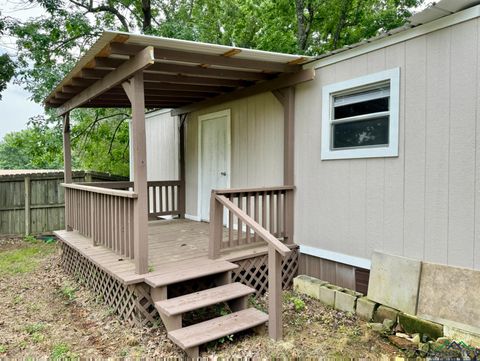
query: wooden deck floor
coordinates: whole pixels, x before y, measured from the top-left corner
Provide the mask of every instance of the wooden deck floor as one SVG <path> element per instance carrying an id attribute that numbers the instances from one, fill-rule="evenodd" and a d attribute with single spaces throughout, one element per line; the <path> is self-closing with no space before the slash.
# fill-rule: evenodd
<path id="1" fill-rule="evenodd" d="M 180 269 L 198 261 L 208 259 L 208 249 L 209 225 L 206 223 L 180 219 L 162 220 L 149 222 L 149 262 L 152 272 L 142 275 L 135 274 L 133 260 L 123 259 L 113 251 L 101 246 L 93 246 L 91 240 L 77 232 L 58 231 L 54 232 L 60 239 L 78 251 L 101 268 L 126 284 L 131 284 L 143 282 L 145 278 L 154 274 L 162 274 L 162 269 L 171 271 L 172 267 Z M 223 260 L 233 261 L 255 255 L 263 254 L 268 251 L 266 246 L 254 246 L 250 245 L 222 255 Z"/>

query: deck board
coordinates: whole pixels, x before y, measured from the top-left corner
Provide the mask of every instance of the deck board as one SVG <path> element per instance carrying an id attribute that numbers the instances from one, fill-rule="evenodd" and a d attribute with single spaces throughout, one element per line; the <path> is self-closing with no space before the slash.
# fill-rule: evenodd
<path id="1" fill-rule="evenodd" d="M 126 284 L 132 284 L 143 282 L 146 277 L 161 273 L 173 271 L 193 262 L 200 262 L 208 259 L 208 237 L 209 227 L 207 223 L 181 219 L 149 221 L 149 267 L 154 268 L 152 272 L 142 275 L 135 274 L 135 266 L 132 260 L 126 259 L 112 251 L 102 246 L 93 246 L 91 240 L 76 231 L 68 232 L 63 230 L 54 232 L 61 240 L 71 246 L 104 270 Z M 268 252 L 265 244 L 252 244 L 241 248 L 225 252 L 222 256 L 221 260 L 233 261 Z"/>

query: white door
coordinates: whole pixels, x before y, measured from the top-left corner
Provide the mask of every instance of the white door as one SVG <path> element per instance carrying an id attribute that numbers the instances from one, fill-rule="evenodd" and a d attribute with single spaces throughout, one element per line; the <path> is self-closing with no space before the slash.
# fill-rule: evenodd
<path id="1" fill-rule="evenodd" d="M 228 188 L 230 185 L 230 110 L 226 110 L 205 115 L 199 117 L 200 131 L 200 160 L 199 199 L 200 217 L 202 221 L 209 221 L 210 198 L 212 189 L 219 189 Z"/>

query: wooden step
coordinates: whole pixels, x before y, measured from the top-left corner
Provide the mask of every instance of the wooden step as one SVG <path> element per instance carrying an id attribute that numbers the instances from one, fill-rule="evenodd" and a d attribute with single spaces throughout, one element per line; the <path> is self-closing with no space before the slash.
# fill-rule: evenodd
<path id="1" fill-rule="evenodd" d="M 232 283 L 221 286 L 205 290 L 166 300 L 156 302 L 155 305 L 158 311 L 161 312 L 167 316 L 173 316 L 219 303 L 247 296 L 251 294 L 255 293 L 255 289 L 239 283 Z"/>
<path id="2" fill-rule="evenodd" d="M 211 341 L 245 330 L 259 326 L 268 321 L 268 315 L 254 308 L 250 308 L 210 320 L 187 327 L 175 330 L 168 333 L 170 339 L 184 350 L 193 348 Z"/>
<path id="3" fill-rule="evenodd" d="M 219 260 L 203 260 L 201 265 L 194 264 L 196 262 L 191 262 L 188 268 L 174 270 L 167 272 L 145 277 L 145 282 L 152 287 L 161 287 L 185 281 L 222 273 L 230 271 L 238 268 L 238 265 L 227 261 Z"/>

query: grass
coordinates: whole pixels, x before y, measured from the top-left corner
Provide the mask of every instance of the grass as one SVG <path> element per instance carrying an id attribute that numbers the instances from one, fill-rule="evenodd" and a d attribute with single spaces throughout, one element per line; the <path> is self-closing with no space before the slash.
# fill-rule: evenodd
<path id="1" fill-rule="evenodd" d="M 4 276 L 7 275 L 11 275 L 28 273 L 35 270 L 44 257 L 54 252 L 56 247 L 52 244 L 46 244 L 42 242 L 28 242 L 25 247 L 23 247 L 16 249 L 0 252 L 0 274 Z"/>
<path id="2" fill-rule="evenodd" d="M 76 355 L 72 354 L 70 350 L 70 346 L 68 344 L 64 343 L 57 343 L 52 349 L 52 351 L 50 357 L 53 360 L 65 359 L 76 358 Z"/>
<path id="3" fill-rule="evenodd" d="M 76 288 L 72 286 L 68 283 L 65 283 L 60 290 L 60 292 L 68 301 L 72 301 L 75 300 L 76 296 Z"/>

